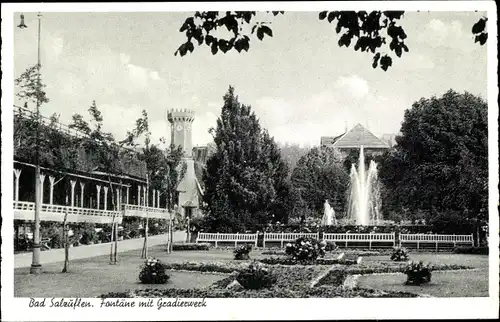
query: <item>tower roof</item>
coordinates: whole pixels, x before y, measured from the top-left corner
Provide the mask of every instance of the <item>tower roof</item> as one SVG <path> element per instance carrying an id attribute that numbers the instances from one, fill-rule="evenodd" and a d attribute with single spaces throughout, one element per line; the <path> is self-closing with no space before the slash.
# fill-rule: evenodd
<path id="1" fill-rule="evenodd" d="M 358 123 L 354 128 L 340 136 L 335 139 L 331 147 L 340 148 L 358 148 L 362 146 L 365 148 L 374 148 L 389 149 L 389 145 L 369 131 L 364 127 Z"/>

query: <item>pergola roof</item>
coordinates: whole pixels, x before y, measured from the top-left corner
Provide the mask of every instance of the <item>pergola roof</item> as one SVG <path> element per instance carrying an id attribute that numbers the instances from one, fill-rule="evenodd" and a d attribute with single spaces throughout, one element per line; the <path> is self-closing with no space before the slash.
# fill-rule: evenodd
<path id="1" fill-rule="evenodd" d="M 390 148 L 388 144 L 373 134 L 360 124 L 357 124 L 354 128 L 340 136 L 336 138 L 331 146 L 335 148 L 359 148 L 362 146 L 366 148 L 389 149 Z"/>

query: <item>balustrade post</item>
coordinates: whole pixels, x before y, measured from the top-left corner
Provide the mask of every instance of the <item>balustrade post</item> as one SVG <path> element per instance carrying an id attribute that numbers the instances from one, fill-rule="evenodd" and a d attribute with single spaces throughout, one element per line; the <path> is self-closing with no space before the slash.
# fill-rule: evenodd
<path id="1" fill-rule="evenodd" d="M 76 182 L 76 180 L 70 180 L 71 186 L 71 207 L 74 207 L 74 193 Z"/>
<path id="2" fill-rule="evenodd" d="M 53 204 L 53 192 L 54 188 L 55 178 L 54 176 L 49 176 L 50 187 L 49 202 L 51 204 Z"/>
<path id="3" fill-rule="evenodd" d="M 40 204 L 43 204 L 44 202 L 44 182 L 46 175 L 44 174 L 40 174 Z"/>
<path id="4" fill-rule="evenodd" d="M 80 182 L 81 191 L 80 196 L 81 194 L 80 207 L 84 208 L 82 207 L 84 207 L 84 190 L 85 184 L 84 182 Z"/>
<path id="5" fill-rule="evenodd" d="M 100 193 L 101 187 L 100 185 L 96 185 L 97 192 L 97 196 L 96 200 L 97 202 L 97 209 L 100 209 Z"/>
<path id="6" fill-rule="evenodd" d="M 217 249 L 217 244 L 219 237 L 219 233 L 216 234 L 215 246 Z"/>
<path id="7" fill-rule="evenodd" d="M 107 196 L 109 187 L 107 186 L 102 187 L 104 188 L 104 210 L 108 211 L 106 210 L 108 210 L 107 205 Z"/>
<path id="8" fill-rule="evenodd" d="M 281 237 L 281 248 L 285 247 L 284 246 L 284 232 L 282 232 Z"/>
<path id="9" fill-rule="evenodd" d="M 23 169 L 14 169 L 15 181 L 15 190 L 14 197 L 15 201 L 19 201 L 19 187 L 20 177 L 22 170 Z"/>

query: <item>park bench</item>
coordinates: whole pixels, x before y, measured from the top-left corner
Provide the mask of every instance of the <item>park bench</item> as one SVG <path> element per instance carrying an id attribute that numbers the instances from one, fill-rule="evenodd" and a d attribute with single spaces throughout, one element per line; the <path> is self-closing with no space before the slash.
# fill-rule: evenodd
<path id="1" fill-rule="evenodd" d="M 258 237 L 257 233 L 253 234 L 226 233 L 207 233 L 199 232 L 195 243 L 206 242 L 214 242 L 216 248 L 220 242 L 234 242 L 235 247 L 237 246 L 238 242 L 242 242 L 247 243 L 252 242 L 257 248 L 257 241 Z"/>
<path id="2" fill-rule="evenodd" d="M 354 242 L 357 244 L 367 244 L 370 250 L 373 243 L 392 243 L 392 246 L 395 246 L 396 240 L 395 233 L 323 233 L 323 239 L 328 242 L 344 243 L 347 248 L 349 242 Z"/>
<path id="3" fill-rule="evenodd" d="M 417 249 L 420 249 L 420 244 L 434 244 L 437 252 L 440 245 L 447 245 L 455 247 L 458 244 L 474 246 L 474 240 L 472 234 L 468 235 L 451 235 L 429 234 L 400 234 L 400 246 L 407 245 L 407 246 L 416 244 Z"/>
<path id="4" fill-rule="evenodd" d="M 264 233 L 263 247 L 267 246 L 266 245 L 266 242 L 280 242 L 282 249 L 284 246 L 284 242 L 290 242 L 294 241 L 300 237 L 307 237 L 317 239 L 319 239 L 319 232 L 315 233 L 307 233 L 303 232 L 299 233 L 283 233 L 285 232 L 277 233 L 266 233 L 268 232 Z"/>

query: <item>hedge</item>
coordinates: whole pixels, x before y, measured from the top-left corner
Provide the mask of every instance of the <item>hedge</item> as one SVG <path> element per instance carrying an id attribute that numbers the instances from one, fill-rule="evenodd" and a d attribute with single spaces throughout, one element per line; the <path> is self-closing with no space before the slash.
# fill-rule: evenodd
<path id="1" fill-rule="evenodd" d="M 173 251 L 208 251 L 210 247 L 210 243 L 183 243 L 175 244 L 175 242 L 172 246 Z"/>
<path id="2" fill-rule="evenodd" d="M 454 248 L 453 252 L 457 254 L 473 254 L 488 255 L 489 253 L 489 248 L 487 247 L 473 247 L 461 246 L 463 247 L 458 247 Z"/>

